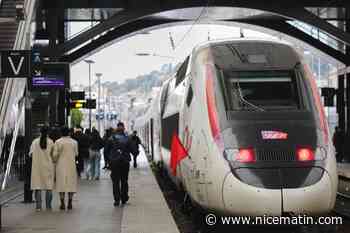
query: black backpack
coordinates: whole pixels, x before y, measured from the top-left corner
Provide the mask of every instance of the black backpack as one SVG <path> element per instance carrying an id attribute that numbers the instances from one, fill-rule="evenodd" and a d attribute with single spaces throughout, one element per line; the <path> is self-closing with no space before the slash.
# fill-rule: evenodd
<path id="1" fill-rule="evenodd" d="M 117 135 L 113 135 L 111 141 L 111 149 L 109 155 L 109 159 L 111 163 L 120 162 L 129 162 L 130 160 L 129 156 L 130 157 L 128 149 L 128 142 L 129 140 L 127 136 L 126 135 L 122 135 L 118 134 Z"/>

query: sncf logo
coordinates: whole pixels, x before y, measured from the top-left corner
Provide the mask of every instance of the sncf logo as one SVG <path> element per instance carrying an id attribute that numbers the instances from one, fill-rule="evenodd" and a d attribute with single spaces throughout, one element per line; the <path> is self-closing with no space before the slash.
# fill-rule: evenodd
<path id="1" fill-rule="evenodd" d="M 283 132 L 279 131 L 261 131 L 262 139 L 266 140 L 270 140 L 274 139 L 279 140 L 286 140 L 288 137 L 288 133 Z"/>

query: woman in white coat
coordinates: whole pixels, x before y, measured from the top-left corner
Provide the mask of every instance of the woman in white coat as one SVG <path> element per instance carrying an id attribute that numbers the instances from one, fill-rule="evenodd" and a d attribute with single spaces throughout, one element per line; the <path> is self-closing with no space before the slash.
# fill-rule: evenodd
<path id="1" fill-rule="evenodd" d="M 75 159 L 78 155 L 78 145 L 76 140 L 72 139 L 69 135 L 70 131 L 68 127 L 62 127 L 62 137 L 55 142 L 55 150 L 54 154 L 57 161 L 56 168 L 56 190 L 60 195 L 61 204 L 60 209 L 64 211 L 66 207 L 65 202 L 65 193 L 68 193 L 68 209 L 72 209 L 72 201 L 73 195 L 77 190 L 77 180 L 76 163 L 76 159 Z"/>
<path id="2" fill-rule="evenodd" d="M 53 156 L 54 144 L 52 140 L 48 138 L 48 127 L 44 126 L 41 130 L 41 136 L 33 141 L 30 150 L 30 156 L 32 156 L 32 162 L 31 185 L 31 189 L 35 192 L 36 206 L 36 210 L 39 211 L 42 209 L 41 191 L 46 189 L 46 208 L 50 210 L 52 208 L 51 204 L 52 200 L 52 191 L 54 183 L 54 169 Z"/>

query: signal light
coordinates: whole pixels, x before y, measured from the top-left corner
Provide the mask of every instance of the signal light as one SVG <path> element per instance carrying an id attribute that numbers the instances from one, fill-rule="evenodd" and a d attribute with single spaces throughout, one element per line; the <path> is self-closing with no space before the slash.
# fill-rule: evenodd
<path id="1" fill-rule="evenodd" d="M 75 109 L 73 108 L 80 109 L 78 108 L 95 109 L 96 107 L 96 99 L 88 99 L 86 100 L 80 100 L 70 101 L 70 108 L 71 108 Z"/>
<path id="2" fill-rule="evenodd" d="M 86 102 L 84 101 L 74 101 L 70 102 L 70 108 L 75 109 L 85 108 L 86 106 Z"/>
<path id="3" fill-rule="evenodd" d="M 83 104 L 81 103 L 75 103 L 75 108 L 82 108 L 83 106 Z"/>
<path id="4" fill-rule="evenodd" d="M 296 152 L 297 156 L 297 161 L 305 162 L 308 161 L 314 161 L 315 159 L 315 154 L 313 150 L 309 148 L 303 147 L 299 147 L 301 148 L 297 148 Z"/>
<path id="5" fill-rule="evenodd" d="M 238 162 L 245 163 L 249 163 L 256 162 L 255 153 L 253 148 L 243 148 L 239 149 L 239 152 L 236 159 Z"/>

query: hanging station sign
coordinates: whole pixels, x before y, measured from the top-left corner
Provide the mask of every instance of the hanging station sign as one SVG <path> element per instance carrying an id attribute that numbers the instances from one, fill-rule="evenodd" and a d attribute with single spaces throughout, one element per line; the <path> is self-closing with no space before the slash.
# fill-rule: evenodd
<path id="1" fill-rule="evenodd" d="M 0 51 L 1 60 L 1 65 L 0 78 L 28 78 L 30 75 L 31 71 L 31 52 L 28 50 L 2 50 L 4 51 Z"/>

